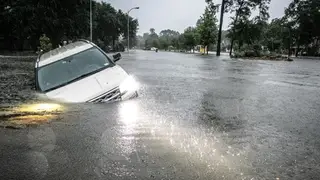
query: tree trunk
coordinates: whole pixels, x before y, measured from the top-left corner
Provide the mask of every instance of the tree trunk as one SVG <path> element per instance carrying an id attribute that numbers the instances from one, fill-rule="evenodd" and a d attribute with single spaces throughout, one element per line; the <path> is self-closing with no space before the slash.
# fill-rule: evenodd
<path id="1" fill-rule="evenodd" d="M 300 43 L 298 43 L 297 48 L 295 53 L 295 57 L 298 57 L 300 47 Z"/>
<path id="2" fill-rule="evenodd" d="M 22 34 L 20 32 L 20 35 L 17 42 L 18 45 L 17 50 L 22 51 L 24 50 L 24 38 Z"/>
<path id="3" fill-rule="evenodd" d="M 229 55 L 232 56 L 233 47 L 234 43 L 234 38 L 232 38 L 231 42 Z"/>
<path id="4" fill-rule="evenodd" d="M 291 50 L 291 30 L 289 26 L 289 38 L 288 51 L 288 57 L 290 57 L 292 53 Z"/>
<path id="5" fill-rule="evenodd" d="M 320 51 L 318 50 L 320 50 L 319 47 L 320 49 L 319 44 L 319 38 L 317 38 L 316 43 L 316 52 L 319 56 Z"/>
<path id="6" fill-rule="evenodd" d="M 115 36 L 112 36 L 112 44 L 113 48 L 112 46 L 114 52 L 115 48 Z"/>
<path id="7" fill-rule="evenodd" d="M 296 48 L 295 57 L 297 57 L 299 52 L 300 46 L 300 35 L 299 37 L 296 44 Z"/>
<path id="8" fill-rule="evenodd" d="M 18 49 L 19 51 L 23 51 L 24 49 L 24 38 L 22 37 L 20 37 L 17 44 L 18 44 Z"/>

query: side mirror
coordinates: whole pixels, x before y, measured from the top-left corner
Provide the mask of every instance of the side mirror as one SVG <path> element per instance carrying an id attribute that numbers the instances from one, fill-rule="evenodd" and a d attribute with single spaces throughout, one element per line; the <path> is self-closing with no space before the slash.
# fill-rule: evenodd
<path id="1" fill-rule="evenodd" d="M 116 62 L 120 60 L 122 58 L 120 53 L 116 53 L 118 54 L 114 54 L 113 57 L 113 61 Z"/>

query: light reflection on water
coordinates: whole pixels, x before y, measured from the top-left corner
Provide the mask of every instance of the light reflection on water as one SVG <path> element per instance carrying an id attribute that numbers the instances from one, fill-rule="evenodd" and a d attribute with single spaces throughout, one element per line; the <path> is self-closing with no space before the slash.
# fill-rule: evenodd
<path id="1" fill-rule="evenodd" d="M 218 174 L 226 178 L 243 176 L 244 172 L 246 175 L 249 168 L 243 155 L 247 153 L 227 145 L 220 139 L 221 134 L 213 132 L 207 133 L 203 127 L 192 125 L 180 124 L 176 122 L 174 118 L 159 115 L 151 111 L 138 101 L 127 101 L 120 104 L 118 110 L 120 117 L 119 123 L 120 127 L 119 132 L 119 136 L 117 136 L 116 145 L 118 152 L 117 154 L 128 161 L 140 151 L 139 146 L 140 142 L 151 142 L 147 148 L 161 150 L 162 146 L 165 148 L 171 147 L 174 153 L 184 154 L 188 160 L 200 166 L 205 165 L 206 169 L 201 170 L 208 174 L 212 173 L 216 175 Z"/>
<path id="2" fill-rule="evenodd" d="M 57 120 L 59 115 L 60 114 L 66 110 L 64 106 L 60 104 L 54 103 L 29 103 L 27 104 L 23 104 L 18 106 L 7 108 L 9 107 L 3 108 L 0 107 L 0 119 L 5 119 L 5 121 L 0 122 L 0 126 L 5 126 L 3 127 L 9 126 L 19 128 L 25 127 L 28 125 L 37 125 L 43 123 L 49 122 L 54 119 Z"/>
<path id="3" fill-rule="evenodd" d="M 99 169 L 97 169 L 98 173 L 108 174 L 116 177 L 127 176 L 134 176 L 134 171 L 139 171 L 134 167 L 130 166 L 134 158 L 138 156 L 137 151 L 138 147 L 136 146 L 137 142 L 137 137 L 139 134 L 139 121 L 140 109 L 136 101 L 123 101 L 118 104 L 118 109 L 119 119 L 116 120 L 116 126 L 110 129 L 106 129 L 101 138 L 100 144 L 101 142 L 102 151 L 106 154 L 107 159 L 101 158 L 98 163 Z"/>
<path id="4" fill-rule="evenodd" d="M 139 107 L 136 101 L 126 101 L 122 103 L 121 103 L 119 107 L 120 121 L 125 124 L 126 127 L 135 126 L 136 123 L 138 118 Z"/>
<path id="5" fill-rule="evenodd" d="M 119 107 L 120 122 L 123 124 L 120 127 L 121 135 L 118 143 L 122 153 L 124 155 L 128 158 L 128 156 L 136 151 L 135 143 L 136 139 L 135 138 L 137 134 L 138 133 L 136 129 L 138 125 L 137 123 L 139 115 L 139 107 L 136 101 L 126 101 L 122 103 L 121 103 Z"/>

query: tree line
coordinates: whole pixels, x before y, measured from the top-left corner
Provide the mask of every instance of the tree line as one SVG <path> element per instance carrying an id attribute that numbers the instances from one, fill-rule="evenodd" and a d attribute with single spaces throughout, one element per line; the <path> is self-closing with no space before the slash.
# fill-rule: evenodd
<path id="1" fill-rule="evenodd" d="M 81 39 L 89 39 L 90 33 L 90 0 L 68 0 L 64 1 L 58 0 L 52 0 L 48 1 L 42 0 L 15 0 L 13 1 L 4 1 L 0 6 L 0 49 L 7 50 L 37 50 L 40 44 L 39 39 L 44 35 L 48 38 L 53 47 L 57 47 L 62 41 Z M 127 36 L 127 14 L 119 10 L 104 2 L 97 2 L 93 0 L 92 2 L 93 22 L 93 41 L 102 47 L 111 46 L 115 47 L 119 42 L 119 36 L 126 40 Z M 135 40 L 138 27 L 138 20 L 129 17 L 130 23 L 130 39 Z M 132 41 L 133 45 L 136 41 Z"/>
<path id="2" fill-rule="evenodd" d="M 149 33 L 144 33 L 143 36 L 138 36 L 138 46 L 147 48 L 154 47 L 166 50 L 190 50 L 194 51 L 195 46 L 200 45 L 200 44 L 207 47 L 206 53 L 208 53 L 208 50 L 213 48 L 215 42 L 217 38 L 217 34 L 218 30 L 216 25 L 217 21 L 216 16 L 217 8 L 213 2 L 209 2 L 205 9 L 205 11 L 202 16 L 198 19 L 196 27 L 189 27 L 185 29 L 183 33 L 179 33 L 178 31 L 170 30 L 171 29 L 162 30 L 159 35 L 155 33 L 155 29 L 151 28 Z"/>
<path id="3" fill-rule="evenodd" d="M 199 45 L 206 46 L 208 50 L 218 50 L 228 51 L 230 55 L 243 56 L 260 56 L 266 53 L 273 53 L 295 55 L 301 54 L 306 55 L 319 55 L 320 41 L 320 0 L 309 0 L 307 1 L 293 0 L 286 9 L 283 17 L 269 21 L 269 10 L 270 0 L 222 0 L 221 4 L 214 4 L 212 0 L 206 0 L 207 4 L 203 14 L 197 22 L 195 27 L 187 27 L 183 33 L 168 29 L 161 31 L 159 35 L 155 33 L 155 30 L 151 27 L 150 32 L 138 37 L 140 46 L 147 47 L 155 47 L 167 50 L 190 50 Z M 218 30 L 218 23 L 216 15 L 220 11 L 223 18 L 224 12 L 233 14 L 227 31 Z M 222 42 L 221 47 L 216 45 L 221 33 L 222 37 Z M 223 23 L 221 18 L 220 23 Z"/>

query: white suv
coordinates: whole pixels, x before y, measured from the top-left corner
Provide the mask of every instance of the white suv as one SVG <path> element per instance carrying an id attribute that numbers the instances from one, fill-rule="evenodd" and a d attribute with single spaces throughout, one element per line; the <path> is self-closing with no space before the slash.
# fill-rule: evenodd
<path id="1" fill-rule="evenodd" d="M 138 85 L 134 78 L 126 73 L 120 66 L 114 63 L 122 58 L 120 54 L 113 55 L 113 61 L 108 57 L 106 53 L 93 43 L 84 40 L 72 43 L 60 48 L 55 49 L 39 56 L 35 65 L 35 69 L 36 89 L 51 99 L 66 102 L 76 103 L 81 102 L 107 102 L 128 99 L 137 96 Z"/>

